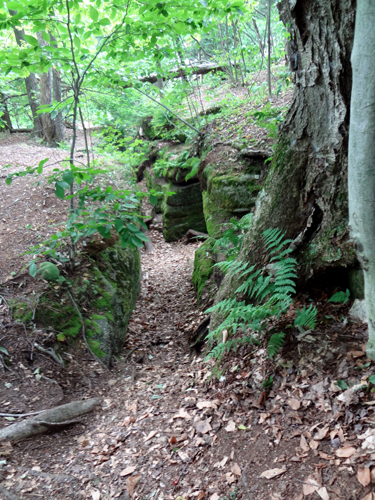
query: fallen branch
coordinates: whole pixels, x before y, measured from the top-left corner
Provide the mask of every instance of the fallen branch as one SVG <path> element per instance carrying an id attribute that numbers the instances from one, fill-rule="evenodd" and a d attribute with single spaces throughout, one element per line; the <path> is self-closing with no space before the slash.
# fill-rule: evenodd
<path id="1" fill-rule="evenodd" d="M 35 342 L 34 345 L 35 348 L 42 353 L 43 353 L 50 356 L 54 361 L 62 367 L 65 368 L 64 363 L 61 357 L 51 348 L 48 349 L 44 348 Z"/>
<path id="2" fill-rule="evenodd" d="M 84 401 L 76 401 L 47 410 L 36 416 L 21 422 L 19 422 L 0 430 L 0 441 L 18 440 L 33 436 L 47 433 L 50 429 L 52 424 L 62 424 L 68 425 L 69 422 L 80 416 L 90 412 L 101 402 L 101 398 L 94 398 Z"/>

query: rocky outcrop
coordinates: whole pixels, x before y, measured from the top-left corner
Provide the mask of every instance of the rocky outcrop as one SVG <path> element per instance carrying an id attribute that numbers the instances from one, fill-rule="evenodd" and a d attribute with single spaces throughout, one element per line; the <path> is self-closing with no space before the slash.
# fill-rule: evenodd
<path id="1" fill-rule="evenodd" d="M 203 187 L 203 205 L 208 234 L 217 239 L 226 228 L 226 224 L 232 217 L 239 218 L 253 210 L 260 190 L 265 168 L 265 162 L 271 154 L 266 151 L 256 151 L 246 150 L 240 152 L 230 145 L 219 145 L 208 153 L 200 165 L 199 174 L 200 180 Z"/>
<path id="2" fill-rule="evenodd" d="M 161 173 L 152 168 L 146 168 L 145 175 L 148 189 L 153 189 L 161 194 L 157 195 L 158 203 L 155 208 L 156 212 L 161 212 L 163 219 L 163 233 L 166 241 L 175 241 L 181 238 L 190 229 L 202 232 L 206 232 L 206 224 L 203 212 L 203 203 L 201 186 L 196 175 L 186 181 L 186 177 L 190 170 L 183 167 L 172 167 L 167 168 Z M 171 144 L 166 146 L 167 152 L 176 156 L 190 147 L 182 143 L 179 145 Z M 173 155 L 170 158 L 172 164 L 173 160 Z"/>
<path id="3" fill-rule="evenodd" d="M 91 265 L 85 268 L 82 274 L 78 270 L 69 287 L 70 294 L 80 310 L 85 325 L 86 337 L 91 350 L 104 363 L 109 366 L 114 355 L 120 354 L 125 341 L 128 323 L 135 306 L 140 289 L 141 272 L 140 267 L 140 257 L 138 249 L 122 248 L 116 243 L 99 253 L 95 254 L 95 260 L 91 259 Z M 37 325 L 55 333 L 55 342 L 53 346 L 56 351 L 63 350 L 66 343 L 73 339 L 78 338 L 82 330 L 82 322 L 69 295 L 65 284 L 56 288 L 54 283 L 40 299 L 36 306 L 26 300 L 14 301 L 10 304 L 15 320 L 26 322 L 33 320 Z"/>

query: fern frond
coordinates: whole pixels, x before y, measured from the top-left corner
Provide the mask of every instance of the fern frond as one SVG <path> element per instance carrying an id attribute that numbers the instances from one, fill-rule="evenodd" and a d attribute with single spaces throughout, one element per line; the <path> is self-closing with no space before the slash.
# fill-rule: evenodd
<path id="1" fill-rule="evenodd" d="M 294 322 L 294 326 L 299 327 L 305 328 L 310 330 L 314 330 L 316 325 L 316 321 L 317 309 L 312 304 L 308 309 L 304 306 L 302 310 L 298 310 L 297 313 L 296 318 Z"/>
<path id="2" fill-rule="evenodd" d="M 286 333 L 281 332 L 272 335 L 269 340 L 267 348 L 268 353 L 271 359 L 276 355 L 281 348 L 284 342 L 285 334 Z"/>

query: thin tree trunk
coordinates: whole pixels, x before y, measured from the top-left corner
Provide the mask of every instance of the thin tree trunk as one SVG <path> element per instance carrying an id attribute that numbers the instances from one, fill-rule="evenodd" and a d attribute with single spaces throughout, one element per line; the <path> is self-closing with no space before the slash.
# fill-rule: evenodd
<path id="1" fill-rule="evenodd" d="M 271 4 L 272 0 L 268 0 L 268 7 L 267 24 L 267 28 L 268 50 L 268 59 L 267 78 L 269 96 L 269 99 L 273 98 L 272 97 L 271 74 Z"/>
<path id="2" fill-rule="evenodd" d="M 42 135 L 42 123 L 40 115 L 37 114 L 37 110 L 39 106 L 38 98 L 39 94 L 39 88 L 35 73 L 30 73 L 25 79 L 25 84 L 29 102 L 33 118 L 33 122 L 34 134 L 41 137 Z M 23 42 L 25 42 L 24 34 L 24 30 L 20 30 L 14 26 L 13 30 L 17 44 L 21 47 Z M 9 10 L 9 13 L 13 16 L 17 14 L 17 11 Z"/>
<path id="3" fill-rule="evenodd" d="M 65 128 L 63 122 L 63 118 L 62 113 L 63 112 L 59 111 L 54 121 L 55 129 L 55 140 L 59 143 L 65 141 Z M 61 79 L 58 72 L 54 67 L 53 72 L 53 100 L 61 103 L 62 99 L 61 83 Z M 50 35 L 52 40 L 54 41 L 54 46 L 57 47 L 57 42 L 54 36 Z"/>
<path id="4" fill-rule="evenodd" d="M 375 360 L 375 171 L 374 167 L 375 149 L 375 7 L 374 0 L 358 0 L 356 18 L 354 42 L 352 57 L 353 79 L 350 120 L 348 178 L 349 194 L 349 216 L 351 235 L 356 247 L 358 259 L 364 272 L 365 290 L 365 297 L 369 334 L 369 339 L 366 352 L 370 359 Z"/>
<path id="5" fill-rule="evenodd" d="M 41 105 L 52 105 L 52 70 L 51 68 L 46 72 L 42 73 L 40 77 L 40 101 Z M 55 126 L 50 113 L 42 113 L 41 116 L 43 127 L 43 136 L 47 143 L 47 144 L 52 145 L 55 143 Z M 40 47 L 47 45 L 47 42 L 43 39 L 42 34 L 38 31 L 37 36 Z"/>
<path id="6" fill-rule="evenodd" d="M 0 93 L 1 102 L 2 106 L 2 114 L 1 119 L 5 124 L 7 129 L 11 131 L 13 127 L 12 126 L 10 115 L 7 104 L 6 96 L 4 94 Z"/>

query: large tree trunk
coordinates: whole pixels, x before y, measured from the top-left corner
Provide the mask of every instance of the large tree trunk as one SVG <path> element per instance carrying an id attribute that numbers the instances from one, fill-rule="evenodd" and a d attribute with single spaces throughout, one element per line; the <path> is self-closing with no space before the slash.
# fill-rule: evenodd
<path id="1" fill-rule="evenodd" d="M 299 279 L 301 284 L 330 270 L 354 265 L 356 257 L 348 237 L 348 214 L 347 181 L 349 110 L 351 87 L 351 67 L 350 60 L 354 32 L 355 0 L 282 0 L 278 5 L 282 21 L 289 27 L 294 54 L 295 84 L 293 102 L 285 120 L 280 129 L 278 141 L 268 174 L 258 198 L 252 225 L 247 235 L 239 258 L 254 263 L 261 262 L 260 235 L 265 229 L 277 227 L 285 231 L 287 237 L 293 240 L 294 253 L 299 263 Z M 233 278 L 226 277 L 217 298 L 219 300 L 232 294 L 236 287 Z"/>
<path id="2" fill-rule="evenodd" d="M 25 78 L 25 84 L 29 103 L 33 117 L 34 131 L 33 133 L 38 136 L 42 136 L 42 123 L 40 115 L 37 114 L 37 110 L 39 105 L 38 99 L 39 93 L 39 88 L 35 73 L 30 73 L 28 77 Z M 17 44 L 22 47 L 22 42 L 26 43 L 24 37 L 24 31 L 14 27 L 13 30 Z M 17 14 L 17 11 L 9 10 L 9 13 L 13 16 Z"/>
<path id="3" fill-rule="evenodd" d="M 351 107 L 349 151 L 349 209 L 351 234 L 356 245 L 357 255 L 364 271 L 366 308 L 369 330 L 369 341 L 367 345 L 367 356 L 375 361 L 375 171 L 374 167 L 375 149 L 375 2 L 371 0 L 358 0 L 354 44 L 352 56 L 353 76 L 353 83 Z"/>

